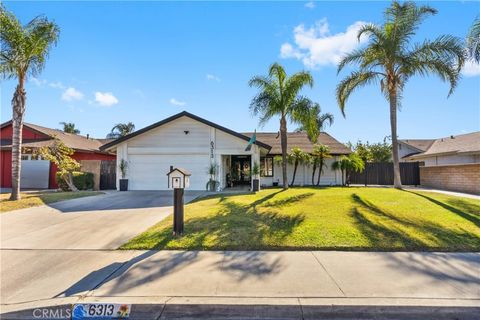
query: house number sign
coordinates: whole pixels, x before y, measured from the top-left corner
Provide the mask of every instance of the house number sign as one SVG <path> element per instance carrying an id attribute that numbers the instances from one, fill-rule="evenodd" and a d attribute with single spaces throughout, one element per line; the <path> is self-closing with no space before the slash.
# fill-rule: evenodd
<path id="1" fill-rule="evenodd" d="M 211 141 L 210 146 L 210 155 L 213 160 L 214 157 L 214 143 L 215 142 Z"/>

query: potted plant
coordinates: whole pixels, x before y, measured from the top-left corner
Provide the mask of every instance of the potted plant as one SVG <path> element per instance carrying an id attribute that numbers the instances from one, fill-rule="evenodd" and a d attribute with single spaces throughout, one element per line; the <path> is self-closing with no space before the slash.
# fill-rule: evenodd
<path id="1" fill-rule="evenodd" d="M 259 163 L 254 162 L 254 164 L 252 168 L 253 184 L 253 190 L 251 190 L 255 192 L 259 191 L 259 185 L 260 179 L 259 181 L 260 170 L 260 166 L 257 164 Z"/>
<path id="2" fill-rule="evenodd" d="M 126 176 L 128 167 L 128 163 L 126 160 L 122 159 L 121 160 L 119 166 L 119 167 L 121 174 L 122 179 L 119 179 L 119 186 L 120 191 L 127 191 L 128 189 L 128 179 L 126 179 Z"/>
<path id="3" fill-rule="evenodd" d="M 210 178 L 206 185 L 206 189 L 213 192 L 216 191 L 217 187 L 219 184 L 219 182 L 215 180 L 216 175 L 217 167 L 216 163 L 212 163 L 208 168 L 207 172 L 210 176 Z"/>

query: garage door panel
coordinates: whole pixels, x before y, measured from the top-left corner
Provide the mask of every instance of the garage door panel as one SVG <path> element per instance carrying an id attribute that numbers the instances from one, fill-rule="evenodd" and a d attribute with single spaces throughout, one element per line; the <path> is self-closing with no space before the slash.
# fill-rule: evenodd
<path id="1" fill-rule="evenodd" d="M 21 188 L 46 189 L 48 189 L 49 185 L 49 178 L 50 162 L 46 160 L 21 160 L 21 178 L 20 184 Z"/>
<path id="2" fill-rule="evenodd" d="M 168 190 L 167 175 L 171 166 L 184 168 L 192 172 L 189 189 L 194 190 L 204 190 L 207 182 L 209 178 L 207 172 L 210 161 L 208 155 L 129 155 L 129 190 Z"/>

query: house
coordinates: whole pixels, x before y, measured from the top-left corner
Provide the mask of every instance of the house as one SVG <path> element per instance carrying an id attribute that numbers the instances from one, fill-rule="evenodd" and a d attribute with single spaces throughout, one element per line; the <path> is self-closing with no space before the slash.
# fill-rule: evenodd
<path id="1" fill-rule="evenodd" d="M 398 139 L 398 150 L 399 158 L 401 162 L 408 162 L 408 157 L 417 154 L 424 152 L 432 145 L 435 139 Z"/>
<path id="2" fill-rule="evenodd" d="M 420 172 L 420 183 L 424 186 L 433 187 L 448 190 L 480 194 L 480 131 L 471 133 L 441 138 L 434 140 L 430 143 L 423 143 L 422 146 L 425 150 L 411 154 L 403 155 L 404 161 L 418 161 L 421 163 Z M 420 141 L 418 140 L 401 140 L 404 141 Z M 417 145 L 418 149 L 422 148 Z"/>
<path id="3" fill-rule="evenodd" d="M 21 168 L 21 188 L 46 189 L 53 189 L 58 188 L 55 177 L 58 168 L 47 160 L 43 160 L 33 153 L 34 149 L 39 147 L 51 145 L 56 137 L 59 139 L 67 146 L 75 150 L 72 158 L 80 162 L 83 171 L 94 173 L 94 181 L 95 189 L 100 189 L 100 167 L 102 161 L 115 161 L 115 155 L 111 153 L 99 150 L 100 146 L 111 140 L 101 139 L 95 139 L 85 136 L 66 133 L 60 130 L 48 128 L 33 124 L 28 123 L 24 123 L 22 137 L 23 142 L 22 144 L 23 150 Z M 11 169 L 12 165 L 11 161 L 12 123 L 9 121 L 0 125 L 0 134 L 1 188 L 11 188 Z"/>
<path id="4" fill-rule="evenodd" d="M 209 179 L 208 168 L 213 164 L 216 168 L 215 178 L 219 183 L 219 189 L 240 186 L 252 187 L 251 168 L 256 163 L 260 165 L 261 172 L 260 185 L 269 186 L 282 183 L 280 166 L 274 163 L 273 157 L 281 153 L 280 140 L 277 133 L 256 133 L 256 140 L 251 148 L 246 148 L 253 133 L 239 133 L 184 111 L 102 146 L 100 150 L 117 153 L 117 177 L 121 177 L 118 171 L 118 165 L 123 158 L 128 162 L 127 176 L 130 190 L 164 190 L 168 188 L 166 176 L 171 166 L 184 168 L 191 172 L 190 181 L 190 190 L 204 190 Z M 341 184 L 340 172 L 331 170 L 331 163 L 339 156 L 350 153 L 350 149 L 345 146 L 326 133 L 321 133 L 318 142 L 330 146 L 333 157 L 328 159 L 326 168 L 322 176 L 322 184 L 330 185 Z M 305 133 L 289 133 L 288 140 L 288 149 L 299 147 L 307 152 L 311 151 L 313 146 Z M 311 167 L 302 164 L 297 170 L 296 183 L 300 185 L 311 184 Z M 288 165 L 289 182 L 293 172 L 293 165 Z"/>

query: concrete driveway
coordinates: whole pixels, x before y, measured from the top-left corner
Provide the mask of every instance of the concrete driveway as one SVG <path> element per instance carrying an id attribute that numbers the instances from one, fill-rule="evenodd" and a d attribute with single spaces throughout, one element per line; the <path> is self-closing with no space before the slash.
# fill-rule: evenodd
<path id="1" fill-rule="evenodd" d="M 127 192 L 109 192 L 103 195 L 64 201 L 48 205 L 9 212 L 0 215 L 1 229 L 1 239 L 0 248 L 5 249 L 116 249 L 130 239 L 166 217 L 172 213 L 173 196 L 172 191 L 129 191 Z M 185 202 L 188 202 L 201 195 L 203 191 L 185 191 Z"/>

